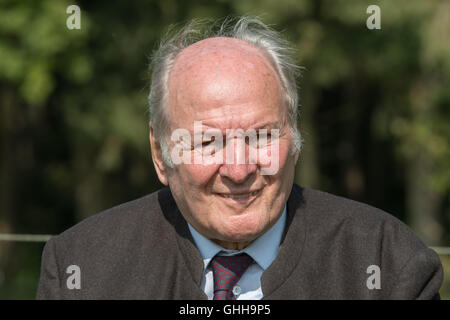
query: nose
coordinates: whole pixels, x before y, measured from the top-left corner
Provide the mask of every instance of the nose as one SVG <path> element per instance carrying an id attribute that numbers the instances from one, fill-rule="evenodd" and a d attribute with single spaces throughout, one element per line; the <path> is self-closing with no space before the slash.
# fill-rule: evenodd
<path id="1" fill-rule="evenodd" d="M 257 171 L 257 165 L 253 163 L 248 163 L 250 162 L 249 153 L 249 148 L 245 145 L 245 140 L 241 139 L 234 139 L 226 143 L 225 152 L 225 161 L 221 166 L 219 170 L 219 174 L 223 177 L 225 177 L 237 184 L 245 182 L 249 178 Z"/>
<path id="2" fill-rule="evenodd" d="M 256 164 L 223 164 L 219 170 L 219 174 L 223 177 L 225 177 L 237 184 L 240 184 L 244 182 L 248 179 L 256 172 L 257 166 Z"/>

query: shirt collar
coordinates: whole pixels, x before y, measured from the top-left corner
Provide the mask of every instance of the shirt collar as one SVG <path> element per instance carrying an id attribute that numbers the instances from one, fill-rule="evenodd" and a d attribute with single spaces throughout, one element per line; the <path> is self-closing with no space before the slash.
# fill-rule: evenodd
<path id="1" fill-rule="evenodd" d="M 250 244 L 250 245 L 242 250 L 227 250 L 202 235 L 188 223 L 188 226 L 197 247 L 202 255 L 205 267 L 206 268 L 212 258 L 221 251 L 223 251 L 225 255 L 230 255 L 244 252 L 251 256 L 258 264 L 262 268 L 266 270 L 275 259 L 277 255 L 285 225 L 286 217 L 286 205 L 281 216 L 275 224 L 267 231 Z"/>

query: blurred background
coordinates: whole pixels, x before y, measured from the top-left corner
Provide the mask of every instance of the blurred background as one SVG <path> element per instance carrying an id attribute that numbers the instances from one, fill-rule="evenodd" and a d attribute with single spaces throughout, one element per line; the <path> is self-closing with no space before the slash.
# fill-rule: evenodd
<path id="1" fill-rule="evenodd" d="M 34 299 L 39 277 L 41 255 L 45 239 L 14 238 L 11 234 L 51 235 L 60 233 L 90 215 L 162 188 L 153 168 L 148 140 L 148 118 L 147 105 L 149 56 L 170 24 L 185 22 L 192 18 L 221 18 L 228 15 L 258 15 L 289 39 L 297 50 L 296 59 L 305 68 L 298 82 L 301 100 L 300 127 L 305 143 L 296 172 L 296 183 L 367 203 L 389 212 L 409 225 L 427 245 L 437 249 L 445 269 L 445 282 L 441 290 L 442 299 L 450 299 L 450 252 L 444 248 L 450 246 L 450 1 L 446 0 L 352 0 L 265 0 L 251 1 L 233 0 L 211 1 L 204 0 L 98 1 L 39 0 L 30 1 L 0 0 L 0 235 L 0 299 Z M 366 8 L 374 3 L 381 8 L 381 29 L 368 30 Z M 81 7 L 81 29 L 69 30 L 66 25 L 68 6 L 73 4 Z"/>

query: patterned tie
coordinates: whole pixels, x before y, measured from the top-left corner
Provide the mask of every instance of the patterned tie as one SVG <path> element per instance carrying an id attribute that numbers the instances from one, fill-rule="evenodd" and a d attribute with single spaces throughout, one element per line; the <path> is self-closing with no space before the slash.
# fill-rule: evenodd
<path id="1" fill-rule="evenodd" d="M 236 296 L 233 294 L 232 290 L 234 286 L 239 280 L 248 267 L 252 264 L 254 260 L 250 256 L 244 253 L 232 256 L 216 256 L 211 260 L 210 264 L 212 268 L 214 277 L 214 300 L 236 300 Z"/>

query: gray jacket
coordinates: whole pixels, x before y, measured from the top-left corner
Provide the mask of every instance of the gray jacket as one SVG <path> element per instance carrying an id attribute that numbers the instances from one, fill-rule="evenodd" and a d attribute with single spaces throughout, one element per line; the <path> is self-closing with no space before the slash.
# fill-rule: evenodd
<path id="1" fill-rule="evenodd" d="M 425 246 L 407 226 L 393 216 L 370 206 L 322 192 L 304 188 L 294 185 L 287 203 L 287 223 L 277 257 L 267 270 L 263 273 L 261 282 L 264 299 L 439 299 L 438 291 L 443 281 L 442 265 L 437 254 Z M 168 187 L 157 192 L 113 208 L 88 218 L 47 242 L 43 251 L 41 273 L 37 295 L 39 299 L 207 299 L 200 287 L 203 267 L 202 257 L 195 245 L 186 223 L 178 209 Z M 80 286 L 74 288 L 77 279 Z"/>

